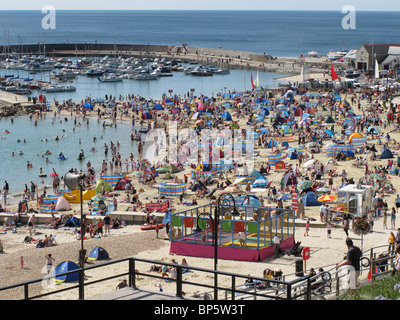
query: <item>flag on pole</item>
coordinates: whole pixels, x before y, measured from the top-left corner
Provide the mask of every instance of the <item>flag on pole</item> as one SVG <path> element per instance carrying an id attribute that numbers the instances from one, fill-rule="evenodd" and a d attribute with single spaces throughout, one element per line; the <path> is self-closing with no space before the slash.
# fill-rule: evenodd
<path id="1" fill-rule="evenodd" d="M 292 208 L 295 212 L 296 210 L 297 212 L 298 208 L 297 193 L 295 187 L 294 182 L 292 185 Z"/>
<path id="2" fill-rule="evenodd" d="M 331 72 L 332 80 L 335 80 L 339 78 L 335 71 L 332 62 L 331 65 Z"/>

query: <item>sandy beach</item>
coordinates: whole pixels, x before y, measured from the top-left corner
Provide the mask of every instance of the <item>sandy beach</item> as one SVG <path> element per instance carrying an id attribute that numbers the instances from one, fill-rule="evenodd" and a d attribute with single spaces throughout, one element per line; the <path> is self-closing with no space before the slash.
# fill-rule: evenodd
<path id="1" fill-rule="evenodd" d="M 1 231 L 0 237 L 5 253 L 1 254 L 2 275 L 0 279 L 0 287 L 43 277 L 45 262 L 45 255 L 51 253 L 55 260 L 54 265 L 66 260 L 77 261 L 80 244 L 73 230 L 53 229 L 40 225 L 36 226 L 34 238 L 42 238 L 46 235 L 56 235 L 57 246 L 42 248 L 36 248 L 34 244 L 27 244 L 22 241 L 29 232 L 26 225 L 18 228 L 18 233 Z M 112 260 L 131 256 L 167 262 L 175 259 L 179 264 L 184 257 L 190 266 L 213 269 L 213 259 L 180 256 L 169 253 L 169 241 L 164 228 L 160 230 L 159 239 L 154 231 L 142 231 L 137 225 L 131 225 L 116 229 L 111 229 L 111 235 L 99 239 L 93 238 L 84 241 L 85 248 L 89 251 L 98 245 L 106 249 Z M 301 245 L 310 247 L 311 255 L 306 265 L 307 272 L 312 267 L 316 269 L 341 262 L 347 250 L 345 243 L 346 236 L 341 225 L 335 226 L 332 231 L 332 238 L 328 240 L 325 222 L 320 222 L 319 207 L 305 207 L 305 218 L 296 219 L 295 241 L 301 241 Z M 278 258 L 271 258 L 261 262 L 245 262 L 229 260 L 219 260 L 219 270 L 262 277 L 263 269 L 281 268 L 287 279 L 295 279 L 295 257 L 285 255 Z M 362 244 L 363 250 L 387 244 L 390 231 L 396 233 L 400 218 L 397 217 L 396 230 L 390 229 L 390 217 L 388 221 L 388 229 L 383 229 L 382 218 L 375 219 L 374 232 L 364 236 Z M 345 170 L 348 174 L 347 178 L 355 181 L 364 176 L 364 167 L 353 167 L 354 160 L 335 162 L 336 173 Z M 126 263 L 105 268 L 97 268 L 86 273 L 86 277 L 91 280 L 127 271 Z M 114 290 L 123 277 L 87 287 L 84 296 L 90 297 Z M 132 173 L 128 174 L 137 189 L 144 188 L 140 198 L 145 202 L 144 198 L 152 199 L 158 195 L 158 189 L 142 185 Z M 198 272 L 184 273 L 184 279 L 195 281 L 212 283 L 212 277 Z M 21 299 L 23 295 L 23 288 L 16 290 L 0 291 L 0 299 L 9 300 Z M 142 277 L 137 280 L 137 287 L 156 291 L 157 280 L 150 278 Z M 79 295 L 75 289 L 58 295 L 51 296 L 45 299 L 77 300 Z M 272 169 L 267 178 L 278 188 L 283 172 Z M 262 155 L 255 160 L 256 170 L 262 164 L 266 164 L 266 156 L 270 153 L 270 149 L 256 148 Z M 396 193 L 385 193 L 384 199 L 388 204 L 390 210 L 394 205 Z M 375 167 L 387 165 L 387 159 L 373 161 L 367 160 L 371 170 Z M 188 208 L 178 203 L 179 199 L 173 199 L 172 204 L 176 213 Z M 321 153 L 313 154 L 315 158 L 323 163 L 328 163 L 324 148 Z M 400 141 L 400 131 L 390 132 L 392 139 L 388 145 L 393 147 L 393 140 Z M 361 246 L 361 238 L 350 230 L 349 235 L 357 246 Z M 307 218 L 312 218 L 309 236 L 304 235 L 305 230 L 304 226 Z M 198 293 L 198 288 L 184 287 L 187 297 Z M 168 282 L 162 283 L 164 290 L 173 292 L 175 284 Z M 185 170 L 176 174 L 181 179 L 192 170 L 189 166 L 184 166 Z M 398 177 L 390 176 L 394 187 L 399 191 L 400 185 Z M 341 177 L 334 177 L 333 189 L 338 188 L 341 183 Z M 241 128 L 245 128 L 247 116 L 242 116 L 238 121 Z M 149 265 L 137 264 L 137 268 L 141 272 L 147 272 Z M 199 205 L 209 203 L 209 198 L 196 198 Z M 189 190 L 184 199 L 189 201 L 196 194 Z M 32 292 L 46 292 L 38 285 L 31 288 Z M 395 164 L 400 152 L 392 149 Z M 295 147 L 298 145 L 296 137 L 289 145 Z M 353 110 L 359 114 L 363 113 L 353 104 Z M 340 125 L 336 122 L 335 131 L 340 132 Z M 292 200 L 286 200 L 283 205 L 290 206 Z M 362 108 L 366 109 L 366 100 L 361 101 Z M 120 210 L 124 210 L 127 205 L 120 203 Z M 285 162 L 295 164 L 297 160 L 285 160 Z M 24 265 L 21 269 L 20 259 L 23 255 Z M 123 200 L 126 194 L 121 194 L 118 199 Z M 221 284 L 229 279 L 220 278 Z M 390 131 L 394 128 L 388 127 L 383 132 Z M 397 97 L 392 103 L 400 103 Z M 89 116 L 95 117 L 97 113 L 93 112 Z M 15 205 L 8 210 L 17 210 Z M 230 178 L 234 181 L 235 175 L 231 174 Z M 75 204 L 72 209 L 80 210 Z M 122 119 L 129 122 L 129 116 Z M 102 263 L 96 261 L 87 265 Z M 376 139 L 378 154 L 380 150 Z M 221 193 L 218 189 L 216 196 Z M 67 285 L 61 283 L 60 287 Z M 367 157 L 367 153 L 361 155 Z"/>

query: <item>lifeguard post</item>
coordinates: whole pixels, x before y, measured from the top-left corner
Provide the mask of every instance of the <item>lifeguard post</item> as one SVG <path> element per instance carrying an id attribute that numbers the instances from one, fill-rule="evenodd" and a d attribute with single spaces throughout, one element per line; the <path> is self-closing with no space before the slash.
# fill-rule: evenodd
<path id="1" fill-rule="evenodd" d="M 280 239 L 280 246 L 283 251 L 292 249 L 295 245 L 294 235 L 295 235 L 294 211 L 290 209 L 279 209 L 267 207 L 250 207 L 242 205 L 235 205 L 240 213 L 240 217 L 231 216 L 227 214 L 223 214 L 219 219 L 217 243 L 218 243 L 218 258 L 223 259 L 243 261 L 261 261 L 274 256 L 273 239 L 276 233 Z M 170 253 L 188 256 L 214 258 L 213 223 L 214 211 L 216 203 L 209 204 L 190 209 L 177 213 L 171 214 L 171 238 Z M 244 233 L 244 244 L 240 246 L 239 237 L 239 232 Z M 253 220 L 254 214 L 257 214 L 257 220 Z"/>

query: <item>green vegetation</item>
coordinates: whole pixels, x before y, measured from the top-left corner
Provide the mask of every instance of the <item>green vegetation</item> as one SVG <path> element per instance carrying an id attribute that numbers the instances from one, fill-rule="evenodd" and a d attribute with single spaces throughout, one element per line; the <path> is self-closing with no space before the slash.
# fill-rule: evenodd
<path id="1" fill-rule="evenodd" d="M 396 300 L 400 300 L 400 272 L 398 272 L 393 276 L 387 276 L 359 287 L 357 290 L 357 295 L 353 297 L 349 298 L 349 293 L 342 295 L 340 299 L 343 300 Z"/>

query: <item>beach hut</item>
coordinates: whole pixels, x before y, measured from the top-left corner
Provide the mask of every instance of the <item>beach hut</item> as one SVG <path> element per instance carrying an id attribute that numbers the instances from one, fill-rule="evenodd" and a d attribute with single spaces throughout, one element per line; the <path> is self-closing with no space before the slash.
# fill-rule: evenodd
<path id="1" fill-rule="evenodd" d="M 394 158 L 393 154 L 392 153 L 388 148 L 384 148 L 382 151 L 379 159 L 387 159 Z"/>
<path id="2" fill-rule="evenodd" d="M 107 251 L 104 248 L 100 247 L 95 247 L 90 253 L 88 257 L 88 260 L 96 261 L 97 260 L 104 260 L 109 259 L 109 255 Z"/>
<path id="3" fill-rule="evenodd" d="M 79 274 L 80 273 L 76 272 L 70 274 L 57 276 L 57 275 L 79 269 L 79 266 L 75 263 L 71 261 L 64 261 L 57 265 L 54 272 L 56 277 L 53 279 L 57 282 L 60 283 L 77 281 L 79 278 Z"/>
<path id="4" fill-rule="evenodd" d="M 71 209 L 71 205 L 70 204 L 67 200 L 67 199 L 62 196 L 61 196 L 57 199 L 57 203 L 55 209 L 58 211 L 66 211 Z"/>

